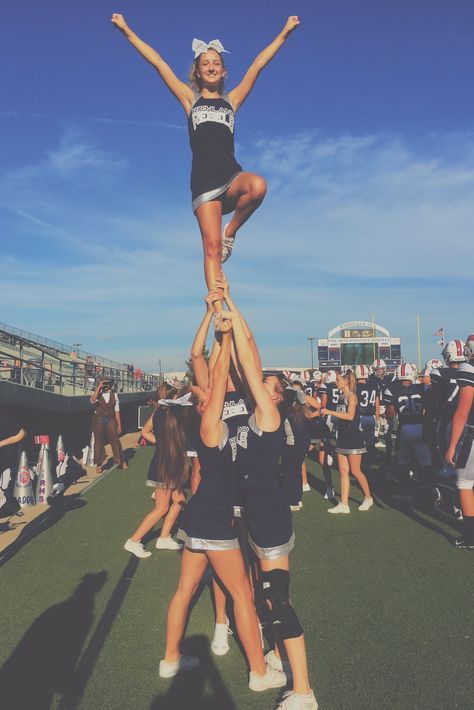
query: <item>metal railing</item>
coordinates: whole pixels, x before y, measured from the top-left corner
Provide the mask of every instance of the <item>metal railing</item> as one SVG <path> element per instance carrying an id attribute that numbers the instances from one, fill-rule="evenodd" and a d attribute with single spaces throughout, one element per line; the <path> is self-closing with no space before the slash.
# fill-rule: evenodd
<path id="1" fill-rule="evenodd" d="M 28 332 L 0 322 L 0 344 L 7 336 L 12 336 L 12 340 L 21 341 L 39 349 L 41 349 L 51 354 L 56 354 L 71 355 L 71 352 L 75 352 L 79 360 L 85 360 L 89 357 L 95 362 L 105 367 L 121 370 L 126 369 L 126 365 L 81 349 L 74 350 L 71 346 Z"/>
<path id="2" fill-rule="evenodd" d="M 37 342 L 25 337 L 25 332 L 12 333 L 0 327 L 0 380 L 7 381 L 24 386 L 32 387 L 64 395 L 84 395 L 92 392 L 102 379 L 114 379 L 116 391 L 125 393 L 156 390 L 163 377 L 141 372 L 139 374 L 111 360 L 89 356 L 71 358 L 70 349 L 66 348 L 67 354 L 64 358 L 64 351 L 52 346 L 54 342 L 43 339 L 47 344 Z"/>

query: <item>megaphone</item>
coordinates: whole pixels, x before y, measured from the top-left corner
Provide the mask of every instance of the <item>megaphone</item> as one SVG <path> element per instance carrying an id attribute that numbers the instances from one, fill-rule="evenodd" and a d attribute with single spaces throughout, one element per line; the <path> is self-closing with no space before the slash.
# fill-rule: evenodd
<path id="1" fill-rule="evenodd" d="M 37 467 L 36 499 L 38 503 L 47 503 L 47 498 L 51 495 L 53 488 L 53 481 L 49 451 L 49 444 L 42 444 L 39 455 Z"/>
<path id="2" fill-rule="evenodd" d="M 20 458 L 20 461 L 14 487 L 14 496 L 21 507 L 31 507 L 35 505 L 35 498 L 32 483 L 32 473 L 29 467 L 26 452 L 22 451 Z"/>

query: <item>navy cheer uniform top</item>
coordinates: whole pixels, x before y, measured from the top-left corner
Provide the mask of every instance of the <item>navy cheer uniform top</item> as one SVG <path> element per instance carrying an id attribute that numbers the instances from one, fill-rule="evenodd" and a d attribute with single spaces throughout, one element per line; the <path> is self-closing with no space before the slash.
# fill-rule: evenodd
<path id="1" fill-rule="evenodd" d="M 197 443 L 197 451 L 201 468 L 201 482 L 196 492 L 191 498 L 180 517 L 179 529 L 177 537 L 182 540 L 189 549 L 204 550 L 216 550 L 235 549 L 239 547 L 233 526 L 234 481 L 232 469 L 236 456 L 236 450 L 235 440 L 230 439 L 228 425 L 223 421 L 224 435 L 219 446 L 211 447 L 206 446 L 199 435 Z"/>
<path id="2" fill-rule="evenodd" d="M 275 559 L 289 554 L 294 545 L 294 538 L 290 508 L 281 491 L 278 478 L 278 466 L 284 441 L 284 429 L 283 422 L 275 432 L 264 432 L 257 426 L 254 413 L 248 418 L 248 423 L 240 428 L 238 439 L 238 458 L 241 489 L 244 505 L 244 516 L 248 532 L 249 544 L 259 559 Z"/>
<path id="3" fill-rule="evenodd" d="M 243 170 L 234 157 L 234 126 L 235 116 L 233 108 L 227 97 L 223 95 L 218 98 L 204 98 L 196 93 L 196 98 L 192 106 L 188 119 L 188 127 L 191 150 L 193 155 L 191 177 L 192 204 L 194 212 L 201 205 L 220 196 L 225 193 L 232 181 Z"/>
<path id="4" fill-rule="evenodd" d="M 338 419 L 338 424 L 336 440 L 336 452 L 347 455 L 356 454 L 361 454 L 366 453 L 365 443 L 360 424 L 360 415 L 356 412 L 353 421 Z M 337 407 L 337 411 L 344 412 L 348 412 L 348 398 L 341 394 Z"/>

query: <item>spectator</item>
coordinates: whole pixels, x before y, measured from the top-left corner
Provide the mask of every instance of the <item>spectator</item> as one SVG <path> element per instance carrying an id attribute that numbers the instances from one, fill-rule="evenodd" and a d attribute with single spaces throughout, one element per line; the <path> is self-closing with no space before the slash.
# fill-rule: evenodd
<path id="1" fill-rule="evenodd" d="M 91 403 L 96 405 L 93 420 L 94 444 L 94 457 L 98 474 L 103 473 L 103 465 L 105 458 L 105 445 L 108 441 L 112 448 L 113 458 L 114 464 L 125 470 L 128 466 L 124 459 L 123 452 L 119 437 L 121 433 L 121 422 L 119 400 L 118 396 L 112 390 L 113 380 L 101 380 L 91 397 Z"/>

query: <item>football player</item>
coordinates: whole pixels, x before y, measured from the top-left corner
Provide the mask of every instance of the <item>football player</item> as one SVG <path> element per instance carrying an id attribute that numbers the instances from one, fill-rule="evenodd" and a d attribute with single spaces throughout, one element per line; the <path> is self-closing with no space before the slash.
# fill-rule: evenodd
<path id="1" fill-rule="evenodd" d="M 379 397 L 381 402 L 383 402 L 383 394 L 386 388 L 392 383 L 394 379 L 393 375 L 387 373 L 387 367 L 385 361 L 377 357 L 373 362 L 371 367 L 372 373 L 369 378 L 370 381 L 375 383 L 379 390 Z M 385 441 L 387 464 L 388 468 L 390 468 L 392 464 L 392 451 L 393 447 L 392 440 L 393 424 L 394 426 L 393 417 L 387 417 L 387 425 L 384 437 Z M 381 415 L 385 412 L 382 410 Z"/>
<path id="2" fill-rule="evenodd" d="M 396 459 L 398 474 L 402 493 L 394 497 L 411 503 L 410 486 L 410 461 L 415 459 L 420 469 L 423 483 L 429 486 L 431 490 L 432 502 L 436 504 L 440 501 L 440 493 L 435 484 L 435 474 L 430 450 L 423 434 L 423 417 L 425 405 L 425 391 L 424 386 L 416 382 L 416 373 L 412 365 L 408 363 L 403 363 L 396 369 L 396 379 L 384 390 L 383 398 L 387 406 L 390 418 L 396 412 L 398 416 L 399 426 L 397 442 Z"/>
<path id="3" fill-rule="evenodd" d="M 464 352 L 468 362 L 461 363 L 458 369 L 457 380 L 460 390 L 457 405 L 452 420 L 450 442 L 445 457 L 446 463 L 456 468 L 457 486 L 459 491 L 463 516 L 463 535 L 455 541 L 455 546 L 459 549 L 465 549 L 474 550 L 474 333 L 467 337 Z"/>
<path id="4" fill-rule="evenodd" d="M 369 369 L 367 365 L 357 365 L 355 369 L 355 375 L 357 383 L 356 393 L 358 401 L 357 412 L 360 416 L 360 423 L 362 430 L 367 451 L 367 463 L 370 465 L 373 461 L 375 450 L 375 432 L 376 424 L 380 417 L 380 390 L 374 380 L 369 378 Z"/>
<path id="5" fill-rule="evenodd" d="M 335 498 L 335 492 L 332 483 L 332 472 L 331 467 L 333 463 L 335 451 L 332 441 L 331 431 L 325 418 L 321 417 L 319 428 L 318 437 L 319 446 L 318 459 L 321 466 L 326 484 L 326 491 L 323 498 L 331 500 Z M 340 396 L 340 392 L 336 384 L 336 372 L 330 369 L 325 375 L 324 382 L 320 381 L 317 391 L 317 395 L 318 399 L 321 403 L 321 408 L 326 408 L 332 411 L 336 411 L 337 406 Z"/>

